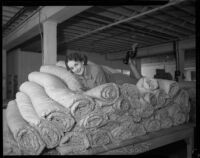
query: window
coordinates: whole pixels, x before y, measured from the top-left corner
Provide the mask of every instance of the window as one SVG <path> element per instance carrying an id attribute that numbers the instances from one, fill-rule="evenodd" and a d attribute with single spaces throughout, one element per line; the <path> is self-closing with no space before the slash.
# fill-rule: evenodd
<path id="1" fill-rule="evenodd" d="M 126 75 L 130 76 L 130 70 L 122 70 L 122 73 Z"/>

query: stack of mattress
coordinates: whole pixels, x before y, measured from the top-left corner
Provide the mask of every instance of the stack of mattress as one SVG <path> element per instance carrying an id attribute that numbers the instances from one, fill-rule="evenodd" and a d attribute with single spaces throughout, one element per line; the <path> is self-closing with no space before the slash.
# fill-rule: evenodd
<path id="1" fill-rule="evenodd" d="M 149 79 L 143 78 L 135 85 L 128 83 L 120 85 L 113 83 L 107 83 L 84 92 L 81 88 L 81 85 L 72 74 L 62 67 L 46 65 L 41 67 L 40 72 L 31 72 L 28 76 L 28 80 L 21 85 L 16 95 L 16 99 L 9 102 L 5 114 L 4 134 L 7 134 L 4 144 L 4 155 L 38 155 L 42 154 L 46 151 L 54 150 L 56 154 L 66 155 L 87 153 L 95 148 L 100 147 L 107 149 L 108 145 L 113 144 L 119 144 L 125 140 L 144 135 L 148 133 L 168 128 L 182 124 L 189 121 L 190 104 L 188 92 L 180 88 L 178 84 L 174 81 Z"/>

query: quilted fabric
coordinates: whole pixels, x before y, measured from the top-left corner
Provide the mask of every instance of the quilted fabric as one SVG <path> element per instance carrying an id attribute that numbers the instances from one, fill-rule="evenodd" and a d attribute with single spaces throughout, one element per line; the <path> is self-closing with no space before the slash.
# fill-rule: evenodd
<path id="1" fill-rule="evenodd" d="M 71 115 L 64 107 L 49 97 L 46 93 L 43 87 L 36 83 L 35 82 L 27 81 L 28 82 L 24 82 L 20 87 L 20 90 L 28 95 L 32 103 L 34 109 L 39 117 L 41 117 L 45 119 L 47 118 L 49 120 L 57 124 L 63 131 L 64 132 L 71 130 L 72 127 L 74 126 L 75 122 L 74 118 Z"/>
<path id="2" fill-rule="evenodd" d="M 7 121 L 9 128 L 11 131 L 20 148 L 23 152 L 25 154 L 35 155 L 39 155 L 41 153 L 45 146 L 45 144 L 41 138 L 41 137 L 35 128 L 34 128 L 27 123 L 22 117 L 19 111 L 17 106 L 17 102 L 14 100 L 13 100 L 9 102 L 6 111 L 6 115 Z"/>
<path id="3" fill-rule="evenodd" d="M 181 125 L 189 120 L 190 105 L 188 93 L 180 88 L 175 81 L 161 80 L 142 78 L 138 83 L 141 87 L 127 83 L 122 84 L 110 83 L 104 84 L 83 92 L 70 89 L 69 82 L 65 82 L 58 74 L 48 73 L 45 69 L 49 71 L 50 67 L 44 67 L 40 69 L 45 72 L 31 72 L 28 77 L 29 81 L 23 83 L 20 87 L 20 91 L 16 95 L 16 102 L 10 104 L 17 104 L 18 110 L 22 120 L 26 122 L 20 124 L 18 119 L 13 119 L 14 111 L 7 116 L 9 120 L 9 127 L 11 132 L 21 148 L 30 140 L 31 144 L 27 145 L 28 149 L 23 147 L 29 154 L 40 154 L 43 149 L 38 147 L 37 150 L 30 151 L 31 145 L 34 141 L 38 141 L 40 135 L 46 150 L 55 149 L 62 155 L 66 155 L 98 152 L 98 149 L 102 149 L 109 150 L 109 147 L 114 145 L 118 147 L 129 139 L 144 135 L 151 132 L 157 131 L 175 126 Z M 31 134 L 35 132 L 39 133 L 36 137 Z"/>
<path id="4" fill-rule="evenodd" d="M 40 67 L 40 72 L 43 72 L 51 74 L 56 76 L 62 80 L 68 87 L 70 89 L 73 91 L 82 91 L 81 88 L 82 90 L 82 85 L 80 83 L 72 73 L 65 68 L 54 65 L 44 65 Z"/>
<path id="5" fill-rule="evenodd" d="M 85 92 L 84 93 L 84 94 L 89 96 L 93 98 L 99 99 L 100 100 L 106 104 L 109 105 L 107 104 L 112 104 L 118 99 L 119 95 L 119 87 L 114 83 L 108 83 L 101 85 L 93 88 Z"/>

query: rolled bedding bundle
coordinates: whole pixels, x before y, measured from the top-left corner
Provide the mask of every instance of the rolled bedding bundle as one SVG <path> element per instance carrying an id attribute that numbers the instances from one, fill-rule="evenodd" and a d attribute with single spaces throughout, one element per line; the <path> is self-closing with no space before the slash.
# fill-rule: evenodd
<path id="1" fill-rule="evenodd" d="M 146 93 L 145 95 L 144 93 L 143 99 L 148 103 L 155 107 L 157 104 L 157 98 L 155 94 L 153 93 Z"/>
<path id="2" fill-rule="evenodd" d="M 121 123 L 118 121 L 117 122 L 115 118 L 114 120 L 108 120 L 107 124 L 106 124 L 99 129 L 105 130 L 109 132 L 115 128 L 120 126 Z"/>
<path id="3" fill-rule="evenodd" d="M 142 78 L 138 81 L 136 85 L 139 91 L 141 96 L 142 96 L 146 93 L 150 93 L 159 88 L 157 79 L 150 78 L 144 77 Z"/>
<path id="4" fill-rule="evenodd" d="M 182 123 L 186 122 L 187 118 L 187 114 L 184 114 L 182 111 L 180 106 L 178 105 L 180 104 L 175 103 L 173 104 L 167 108 L 167 110 L 169 114 L 169 115 L 171 118 L 173 122 L 174 127 L 175 126 L 180 124 L 184 124 Z"/>
<path id="5" fill-rule="evenodd" d="M 157 79 L 144 77 L 143 82 L 143 87 L 148 90 L 152 91 L 158 89 L 158 83 Z"/>
<path id="6" fill-rule="evenodd" d="M 134 94 L 132 98 L 131 95 L 128 97 L 122 94 L 123 95 L 119 96 L 129 100 L 129 102 L 131 106 L 131 108 L 136 109 L 134 108 L 139 108 L 144 105 L 141 104 L 146 104 L 146 102 L 145 101 L 141 101 L 142 97 L 134 97 Z"/>
<path id="7" fill-rule="evenodd" d="M 71 113 L 77 121 L 81 119 L 85 116 L 92 112 L 95 108 L 95 103 L 93 99 L 87 96 L 83 97 L 74 101 L 73 105 L 71 107 Z"/>
<path id="8" fill-rule="evenodd" d="M 128 98 L 130 102 L 134 102 L 135 99 L 139 99 L 140 95 L 140 93 L 136 85 L 131 84 L 127 83 L 123 83 L 125 84 L 119 86 L 120 88 L 121 95 L 122 95 L 127 98 Z"/>
<path id="9" fill-rule="evenodd" d="M 159 120 L 154 118 L 154 116 L 151 117 L 146 119 L 144 119 L 142 123 L 144 127 L 147 132 L 151 132 L 160 130 L 161 126 L 160 128 L 160 121 Z"/>
<path id="10" fill-rule="evenodd" d="M 173 120 L 172 122 L 171 116 L 170 118 L 168 112 L 166 108 L 163 108 L 158 110 L 155 112 L 155 118 L 159 120 L 160 122 L 161 129 L 168 128 L 170 128 L 173 124 Z"/>
<path id="11" fill-rule="evenodd" d="M 84 131 L 80 132 L 77 132 L 73 131 L 74 132 L 70 132 L 66 133 L 64 137 L 62 137 L 62 138 L 59 145 L 56 149 L 58 150 L 61 155 L 74 154 L 79 154 L 84 151 L 88 149 L 90 146 L 90 144 L 87 135 L 86 137 L 86 133 Z"/>
<path id="12" fill-rule="evenodd" d="M 141 136 L 146 134 L 146 131 L 142 123 L 135 123 L 135 125 L 134 123 L 132 127 L 131 125 L 132 137 L 132 138 L 135 137 Z"/>
<path id="13" fill-rule="evenodd" d="M 29 125 L 28 122 L 25 121 L 21 115 L 17 106 L 17 102 L 14 100 L 13 100 L 9 102 L 6 111 L 6 117 L 9 128 L 18 144 L 18 145 L 25 155 L 27 154 L 30 155 L 38 155 L 42 152 L 45 147 L 45 144 L 36 129 Z"/>
<path id="14" fill-rule="evenodd" d="M 81 94 L 77 94 L 73 93 L 70 89 L 65 86 L 64 82 L 63 82 L 57 77 L 53 75 L 47 73 L 41 72 L 33 72 L 28 75 L 29 82 L 30 81 L 35 82 L 44 87 L 45 91 L 49 97 L 57 102 L 63 106 L 68 109 L 70 109 L 70 108 L 77 99 L 84 98 Z"/>
<path id="15" fill-rule="evenodd" d="M 3 111 L 3 121 L 2 119 L 3 125 L 3 155 L 22 155 L 22 152 L 18 146 L 17 142 L 16 141 L 13 136 L 13 135 L 8 126 L 7 120 L 6 117 L 6 109 L 1 110 Z"/>
<path id="16" fill-rule="evenodd" d="M 158 80 L 159 88 L 164 90 L 166 93 L 167 94 L 172 98 L 176 95 L 179 90 L 179 86 L 177 82 L 172 80 L 158 79 L 156 80 Z"/>
<path id="17" fill-rule="evenodd" d="M 143 108 L 131 108 L 128 113 L 131 117 L 132 116 L 134 122 L 136 122 L 136 123 L 141 121 L 142 118 L 141 114 L 143 110 Z"/>
<path id="18" fill-rule="evenodd" d="M 141 123 L 135 123 L 134 118 L 132 116 L 128 115 L 124 115 L 120 117 L 118 117 L 117 116 L 116 121 L 120 122 L 121 126 L 123 126 L 129 131 L 131 131 L 132 135 L 131 134 L 131 138 L 143 135 L 146 133 L 145 129 Z"/>
<path id="19" fill-rule="evenodd" d="M 186 114 L 190 112 L 189 96 L 188 92 L 186 90 L 182 89 L 181 88 L 179 92 L 174 99 L 174 102 L 178 104 L 179 104 L 179 105 L 181 108 L 182 112 L 186 113 Z"/>
<path id="20" fill-rule="evenodd" d="M 70 112 L 58 111 L 51 113 L 45 118 L 51 122 L 53 122 L 54 125 L 55 123 L 62 132 L 67 132 L 71 131 L 74 127 L 76 122 L 74 118 L 73 117 Z"/>
<path id="21" fill-rule="evenodd" d="M 100 100 L 106 104 L 109 105 L 115 103 L 119 96 L 119 86 L 118 88 L 117 84 L 113 83 L 106 83 L 101 85 L 100 85 L 89 90 L 83 93 L 84 94 L 89 96 L 93 98 L 99 99 Z"/>
<path id="22" fill-rule="evenodd" d="M 23 155 L 23 154 L 19 147 L 17 143 L 14 139 L 10 131 L 7 131 L 7 136 L 3 135 L 3 156 L 12 155 Z"/>
<path id="23" fill-rule="evenodd" d="M 144 135 L 146 132 L 144 128 L 141 124 L 142 123 L 135 123 L 134 118 L 131 116 L 126 114 L 122 116 L 116 118 L 115 120 L 121 124 L 115 127 L 117 127 L 116 131 L 121 132 L 122 136 L 124 136 L 124 137 L 123 141 L 125 139 L 132 138 L 137 136 Z M 122 132 L 121 126 L 122 127 L 126 130 L 127 130 L 127 133 L 125 131 L 125 134 L 123 130 Z M 127 136 L 125 135 L 127 134 Z"/>
<path id="24" fill-rule="evenodd" d="M 180 81 L 182 82 L 178 82 L 180 88 L 187 89 L 191 89 L 192 88 L 193 90 L 193 87 L 195 91 L 196 89 L 196 81 Z"/>
<path id="25" fill-rule="evenodd" d="M 133 134 L 130 128 L 127 128 L 130 126 L 126 124 L 121 124 L 121 125 L 111 130 L 111 132 L 110 132 L 112 137 L 114 140 L 114 141 L 119 143 L 120 142 L 123 140 L 125 140 L 133 137 Z"/>
<path id="26" fill-rule="evenodd" d="M 168 94 L 166 94 L 166 92 L 164 90 L 160 89 L 159 88 L 158 93 L 155 94 L 157 98 L 157 105 L 156 106 L 160 107 L 164 107 L 166 105 L 167 101 L 167 99 L 169 99 L 170 98 Z"/>
<path id="27" fill-rule="evenodd" d="M 37 83 L 46 89 L 62 89 L 67 88 L 67 87 L 63 81 L 59 78 L 54 75 L 43 72 L 39 72 L 35 71 L 30 73 L 29 72 L 28 79 L 30 81 L 35 82 Z"/>
<path id="28" fill-rule="evenodd" d="M 112 104 L 110 105 L 102 106 L 102 105 L 101 101 L 94 99 L 95 103 L 95 109 L 99 109 L 104 113 L 108 114 L 109 115 L 115 111 L 115 110 Z"/>
<path id="29" fill-rule="evenodd" d="M 144 126 L 143 127 L 142 123 L 135 123 L 133 118 L 131 116 L 125 115 L 123 116 L 122 117 L 121 121 L 121 125 L 123 125 L 126 129 L 131 131 L 132 133 L 131 138 L 132 138 L 146 134 L 146 132 Z"/>
<path id="30" fill-rule="evenodd" d="M 141 118 L 147 118 L 153 115 L 154 113 L 154 107 L 152 105 L 148 104 L 147 105 L 145 108 L 142 108 L 142 111 L 140 115 L 141 115 Z"/>
<path id="31" fill-rule="evenodd" d="M 54 65 L 44 65 L 40 67 L 40 72 L 43 72 L 51 74 L 56 76 L 62 80 L 68 87 L 70 89 L 73 91 L 77 91 L 81 92 L 82 86 L 81 84 L 72 73 L 65 68 Z"/>
<path id="32" fill-rule="evenodd" d="M 42 138 L 46 144 L 46 147 L 49 149 L 51 149 L 57 146 L 58 146 L 62 136 L 63 136 L 63 131 L 61 131 L 57 125 L 52 122 L 51 122 L 47 120 L 42 119 L 39 125 L 34 128 L 37 128 Z"/>
<path id="33" fill-rule="evenodd" d="M 72 127 L 74 126 L 75 122 L 74 118 L 71 115 L 69 111 L 58 103 L 56 102 L 47 95 L 43 87 L 36 83 L 35 82 L 27 81 L 22 84 L 19 89 L 23 92 L 28 95 L 36 112 L 38 115 L 38 116 L 56 123 L 60 129 L 64 132 L 71 130 Z"/>
<path id="34" fill-rule="evenodd" d="M 16 106 L 18 107 L 20 113 L 24 120 L 25 120 L 31 125 L 35 125 L 37 126 L 40 122 L 41 119 L 40 118 L 36 112 L 28 95 L 24 93 L 19 91 L 19 92 L 16 93 L 16 104 L 17 102 Z"/>
<path id="35" fill-rule="evenodd" d="M 182 113 L 183 112 L 178 112 L 175 116 L 174 114 L 173 121 L 173 125 L 175 126 L 185 123 L 187 118 L 186 114 Z"/>
<path id="36" fill-rule="evenodd" d="M 134 118 L 134 122 L 140 122 L 142 118 L 146 118 L 151 116 L 152 114 L 153 116 L 154 111 L 154 107 L 150 104 L 146 103 L 143 99 L 144 98 L 140 98 L 140 100 L 136 100 L 135 103 L 137 103 L 137 106 L 133 107 L 132 106 L 128 113 Z"/>
<path id="37" fill-rule="evenodd" d="M 18 106 L 21 116 L 28 122 L 38 131 L 41 136 L 41 137 L 45 143 L 47 148 L 52 148 L 58 145 L 62 135 L 63 135 L 63 131 L 55 124 L 54 123 L 47 120 L 41 119 L 37 114 L 32 104 L 30 99 L 26 94 L 22 92 L 18 92 L 16 95 L 17 106 Z"/>
<path id="38" fill-rule="evenodd" d="M 156 109 L 160 108 L 165 106 L 167 102 L 167 99 L 169 99 L 169 97 L 164 90 L 160 89 L 156 90 L 155 89 L 154 93 L 146 93 L 144 97 L 145 101 L 146 101 L 150 104 Z"/>
<path id="39" fill-rule="evenodd" d="M 171 117 L 172 117 L 178 113 L 178 112 L 182 112 L 181 111 L 180 105 L 174 102 L 172 102 L 172 104 L 167 107 L 166 110 L 168 111 L 168 115 Z"/>
<path id="40" fill-rule="evenodd" d="M 71 92 L 70 93 L 69 89 L 65 88 L 67 89 L 45 89 L 46 92 L 50 98 L 51 98 L 69 110 L 75 105 L 73 104 L 77 104 L 77 102 L 85 100 L 87 103 L 85 95 Z"/>
<path id="41" fill-rule="evenodd" d="M 88 114 L 85 118 L 81 119 L 79 123 L 80 127 L 82 127 L 86 129 L 93 130 L 99 128 L 107 123 L 109 119 L 108 115 L 100 111 L 93 111 L 92 113 Z"/>
<path id="42" fill-rule="evenodd" d="M 114 110 L 115 108 L 115 113 L 119 114 L 117 115 L 122 115 L 129 111 L 129 110 L 131 107 L 131 105 L 128 99 L 127 99 L 122 96 L 121 95 L 113 105 Z"/>
<path id="43" fill-rule="evenodd" d="M 138 98 L 139 96 L 139 91 L 136 85 L 128 83 L 124 83 L 123 85 L 119 86 L 120 88 L 121 95 L 122 94 L 125 96 L 129 96 L 130 98 L 130 96 Z"/>
<path id="44" fill-rule="evenodd" d="M 23 92 L 28 95 L 30 99 L 35 110 L 39 116 L 44 118 L 49 114 L 52 112 L 57 111 L 59 111 L 61 106 L 49 97 L 46 93 L 43 87 L 36 83 L 36 82 L 27 81 L 22 84 L 21 84 L 20 88 L 19 88 L 21 92 Z"/>
<path id="45" fill-rule="evenodd" d="M 112 143 L 112 139 L 110 133 L 108 131 L 100 129 L 97 130 L 93 132 L 88 132 L 87 135 L 90 145 L 92 148 L 100 146 L 105 147 L 107 145 Z"/>
<path id="46" fill-rule="evenodd" d="M 121 116 L 119 116 L 115 118 L 115 121 L 117 121 L 122 124 L 122 123 L 127 124 L 132 124 L 133 122 L 133 117 L 127 114 Z"/>
<path id="47" fill-rule="evenodd" d="M 161 129 L 170 128 L 173 124 L 173 122 L 171 118 L 169 117 L 166 118 L 162 120 L 160 120 Z"/>

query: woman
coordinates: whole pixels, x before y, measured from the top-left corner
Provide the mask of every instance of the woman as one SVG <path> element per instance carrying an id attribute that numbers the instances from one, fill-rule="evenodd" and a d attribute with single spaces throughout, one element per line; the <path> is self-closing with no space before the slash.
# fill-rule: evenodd
<path id="1" fill-rule="evenodd" d="M 74 52 L 76 53 L 71 53 L 67 55 L 65 60 L 66 68 L 75 74 L 75 75 L 83 85 L 83 90 L 87 90 L 93 88 L 97 86 L 105 83 L 112 82 L 119 84 L 128 83 L 136 84 L 137 82 L 140 78 L 141 77 L 136 68 L 134 63 L 129 58 L 129 63 L 132 71 L 135 77 L 135 79 L 123 74 L 119 73 L 110 73 L 100 66 L 96 64 L 88 64 L 87 58 L 85 55 L 81 54 Z"/>
<path id="2" fill-rule="evenodd" d="M 75 76 L 80 80 L 80 81 L 83 85 L 83 90 L 87 90 L 102 84 L 109 82 L 108 78 L 107 78 L 106 74 L 102 68 L 102 67 L 99 66 L 95 64 L 87 64 L 87 57 L 84 55 L 77 53 L 71 53 L 67 55 L 65 60 L 66 68 L 76 75 Z"/>

